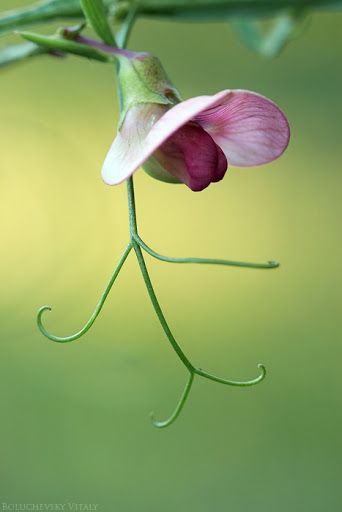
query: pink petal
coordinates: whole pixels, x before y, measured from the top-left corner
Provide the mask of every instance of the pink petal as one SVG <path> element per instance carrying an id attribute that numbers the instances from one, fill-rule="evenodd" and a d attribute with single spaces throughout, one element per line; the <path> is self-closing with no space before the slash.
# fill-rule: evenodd
<path id="1" fill-rule="evenodd" d="M 194 191 L 200 191 L 205 188 L 212 182 L 221 180 L 224 176 L 228 166 L 227 161 L 221 149 L 217 146 L 213 140 L 200 126 L 193 123 L 187 123 L 179 129 L 161 145 L 159 149 L 154 152 L 154 157 L 170 174 L 174 176 Z"/>
<path id="2" fill-rule="evenodd" d="M 136 171 L 172 134 L 202 111 L 222 103 L 230 91 L 223 91 L 213 96 L 200 96 L 181 102 L 165 112 L 165 107 L 160 105 L 138 105 L 130 109 L 127 114 L 122 127 L 113 143 L 105 160 L 102 171 L 103 178 L 106 183 L 112 185 L 120 183 L 126 179 Z"/>
<path id="3" fill-rule="evenodd" d="M 196 116 L 196 121 L 211 135 L 213 139 L 222 149 L 230 163 L 237 166 L 254 166 L 269 162 L 280 156 L 288 145 L 290 134 L 288 122 L 284 114 L 275 103 L 260 95 L 249 91 L 239 90 L 234 90 L 226 94 L 221 103 L 209 107 Z"/>

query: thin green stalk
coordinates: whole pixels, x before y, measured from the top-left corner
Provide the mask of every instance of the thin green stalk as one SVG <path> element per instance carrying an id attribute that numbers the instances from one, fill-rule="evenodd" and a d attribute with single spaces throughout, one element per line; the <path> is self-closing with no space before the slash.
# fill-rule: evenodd
<path id="1" fill-rule="evenodd" d="M 136 206 L 135 208 L 135 195 L 134 190 L 133 179 L 131 176 L 127 181 L 128 207 L 129 217 L 130 235 L 132 242 L 134 238 L 138 236 L 137 233 Z"/>
<path id="2" fill-rule="evenodd" d="M 108 284 L 99 301 L 95 308 L 93 313 L 88 321 L 81 330 L 74 334 L 66 337 L 55 336 L 47 331 L 42 322 L 42 316 L 45 311 L 52 311 L 50 306 L 42 306 L 38 312 L 37 319 L 37 324 L 39 329 L 43 335 L 52 341 L 63 343 L 74 341 L 84 335 L 91 327 L 95 321 L 100 312 L 113 285 L 120 271 L 130 252 L 132 248 L 132 243 L 129 243 L 127 247 L 121 257 L 110 279 Z"/>
<path id="3" fill-rule="evenodd" d="M 134 248 L 138 261 L 143 278 L 151 301 L 154 309 L 157 315 L 159 321 L 164 331 L 174 350 L 182 362 L 190 372 L 194 372 L 194 368 L 191 363 L 182 350 L 175 339 L 169 327 L 155 293 L 153 288 L 141 249 L 139 245 L 134 241 Z"/>
<path id="4" fill-rule="evenodd" d="M 208 264 L 215 265 L 230 266 L 246 268 L 261 269 L 273 269 L 279 267 L 279 262 L 275 261 L 270 261 L 266 263 L 258 263 L 244 262 L 221 259 L 206 258 L 188 257 L 171 257 L 162 255 L 158 253 L 152 249 L 136 234 L 136 239 L 141 247 L 149 254 L 153 257 L 164 262 L 177 263 Z"/>

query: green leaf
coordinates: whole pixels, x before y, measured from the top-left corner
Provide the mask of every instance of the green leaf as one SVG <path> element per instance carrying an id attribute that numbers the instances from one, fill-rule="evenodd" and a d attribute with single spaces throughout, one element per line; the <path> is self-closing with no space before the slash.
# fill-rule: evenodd
<path id="1" fill-rule="evenodd" d="M 108 45 L 112 46 L 116 46 L 115 40 L 112 31 L 108 22 L 106 10 L 105 6 L 102 0 L 80 0 L 82 9 L 87 19 L 94 30 L 101 39 Z"/>
<path id="2" fill-rule="evenodd" d="M 41 47 L 49 50 L 58 51 L 65 53 L 69 53 L 95 60 L 103 62 L 114 62 L 115 57 L 107 54 L 101 51 L 83 44 L 68 39 L 64 39 L 58 36 L 47 36 L 29 32 L 18 32 L 25 39 Z"/>

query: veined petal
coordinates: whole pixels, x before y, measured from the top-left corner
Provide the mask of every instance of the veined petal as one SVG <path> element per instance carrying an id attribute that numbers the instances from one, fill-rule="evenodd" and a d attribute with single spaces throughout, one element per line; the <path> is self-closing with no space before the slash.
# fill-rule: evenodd
<path id="1" fill-rule="evenodd" d="M 232 90 L 225 96 L 220 104 L 213 105 L 204 110 L 196 116 L 196 121 L 210 134 L 213 139 L 221 148 L 231 164 L 242 167 L 260 165 L 271 161 L 280 156 L 285 150 L 289 142 L 290 132 L 288 122 L 284 114 L 274 102 L 256 93 L 243 90 Z"/>

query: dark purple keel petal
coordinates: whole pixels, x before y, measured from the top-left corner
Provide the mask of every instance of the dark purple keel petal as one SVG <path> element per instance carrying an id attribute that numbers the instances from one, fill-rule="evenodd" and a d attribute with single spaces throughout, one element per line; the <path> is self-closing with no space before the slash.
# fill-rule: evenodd
<path id="1" fill-rule="evenodd" d="M 217 155 L 218 159 L 217 163 L 216 170 L 213 176 L 212 182 L 217 182 L 223 179 L 228 167 L 228 162 L 226 157 L 224 153 L 221 148 L 217 145 L 216 144 L 217 151 Z"/>
<path id="2" fill-rule="evenodd" d="M 161 145 L 153 155 L 160 164 L 171 174 L 184 183 L 193 191 L 200 191 L 206 188 L 210 183 L 219 181 L 224 177 L 228 164 L 225 156 L 221 149 L 216 144 L 208 133 L 195 123 L 187 123 L 178 130 Z"/>

